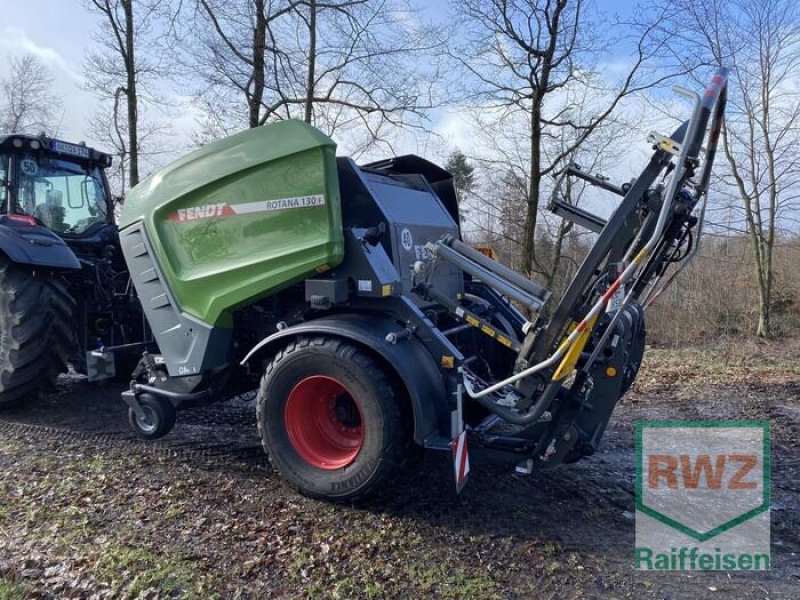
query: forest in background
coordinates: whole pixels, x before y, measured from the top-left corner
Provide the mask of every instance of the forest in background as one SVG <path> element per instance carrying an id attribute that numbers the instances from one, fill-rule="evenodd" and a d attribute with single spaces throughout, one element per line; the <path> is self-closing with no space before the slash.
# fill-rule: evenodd
<path id="1" fill-rule="evenodd" d="M 701 5 L 683 0 L 661 0 L 621 15 L 585 0 L 456 0 L 426 9 L 410 0 L 84 0 L 83 8 L 98 24 L 85 50 L 84 85 L 98 100 L 86 113 L 87 139 L 116 156 L 110 181 L 120 195 L 179 152 L 239 130 L 289 118 L 305 119 L 333 137 L 351 155 L 368 158 L 410 149 L 444 164 L 454 173 L 461 196 L 464 232 L 469 241 L 494 247 L 504 262 L 560 293 L 592 243 L 592 235 L 549 214 L 547 206 L 554 179 L 571 161 L 620 183 L 636 175 L 645 162 L 649 130 L 668 135 L 688 113 L 687 105 L 668 91 L 673 84 L 700 91 L 718 64 L 730 68 L 729 108 L 709 203 L 706 233 L 694 262 L 657 301 L 648 319 L 652 342 L 672 344 L 719 336 L 785 337 L 800 329 L 798 202 L 800 9 L 792 0 L 711 0 Z M 53 70 L 34 54 L 7 55 L 8 73 L 0 82 L 0 130 L 57 135 L 62 112 L 60 99 L 52 92 Z M 570 189 L 570 201 L 607 215 L 611 205 L 592 190 Z M 171 129 L 175 115 L 189 106 L 197 124 L 188 143 Z M 446 114 L 451 117 L 452 140 L 431 125 Z M 176 89 L 187 104 L 175 105 Z"/>

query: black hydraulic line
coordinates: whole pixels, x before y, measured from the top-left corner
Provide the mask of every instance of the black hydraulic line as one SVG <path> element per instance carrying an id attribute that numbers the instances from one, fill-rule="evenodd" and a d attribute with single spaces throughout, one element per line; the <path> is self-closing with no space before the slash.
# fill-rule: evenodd
<path id="1" fill-rule="evenodd" d="M 477 263 L 484 268 L 536 297 L 541 299 L 544 304 L 549 297 L 551 292 L 544 287 L 500 263 L 495 261 L 454 237 L 447 235 L 441 241 L 448 245 L 457 252 Z"/>
<path id="2" fill-rule="evenodd" d="M 451 328 L 443 331 L 442 332 L 445 336 L 449 336 L 457 334 L 466 330 L 472 326 L 466 323 Z"/>
<path id="3" fill-rule="evenodd" d="M 534 311 L 539 311 L 544 303 L 542 299 L 525 291 L 505 280 L 499 275 L 492 272 L 439 241 L 431 245 L 432 253 L 462 270 L 478 278 L 488 286 L 494 288 L 500 293 L 517 301 Z"/>
<path id="4" fill-rule="evenodd" d="M 496 404 L 489 396 L 483 397 L 471 398 L 485 408 L 510 423 L 516 425 L 529 425 L 539 420 L 549 407 L 552 401 L 555 397 L 561 386 L 559 382 L 551 382 L 542 394 L 528 412 L 522 414 L 515 412 L 509 408 Z"/>
<path id="5" fill-rule="evenodd" d="M 146 348 L 154 345 L 152 342 L 137 342 L 133 343 L 125 344 L 113 346 L 107 346 L 99 348 L 91 352 L 98 352 L 111 353 L 128 350 L 132 350 L 138 348 Z"/>
<path id="6" fill-rule="evenodd" d="M 726 79 L 719 92 L 716 104 L 714 106 L 714 112 L 706 146 L 706 152 L 704 158 L 703 168 L 697 188 L 697 196 L 698 200 L 707 190 L 710 182 L 711 172 L 717 151 L 721 130 L 724 120 L 724 114 L 727 102 L 727 69 L 721 69 L 717 72 Z"/>
<path id="7" fill-rule="evenodd" d="M 478 330 L 485 335 L 493 339 L 503 345 L 516 351 L 520 349 L 520 344 L 508 335 L 489 323 L 489 322 L 450 299 L 447 295 L 440 292 L 433 286 L 429 284 L 422 284 L 420 285 L 425 295 L 445 307 L 449 312 L 465 322 L 467 326 Z"/>
<path id="8" fill-rule="evenodd" d="M 689 141 L 690 145 L 688 155 L 689 158 L 696 158 L 699 154 L 703 140 L 706 134 L 706 128 L 716 101 L 720 97 L 724 96 L 724 101 L 728 100 L 725 92 L 727 85 L 727 78 L 729 70 L 724 67 L 719 67 L 716 71 L 710 84 L 703 95 L 701 102 L 701 111 L 694 139 Z M 715 138 L 708 140 L 713 143 L 713 151 L 716 152 L 716 144 L 719 134 L 719 129 L 717 129 Z M 722 115 L 714 110 L 715 118 Z M 720 110 L 724 111 L 724 103 Z M 721 121 L 718 126 L 721 128 Z M 712 124 L 712 133 L 714 128 Z"/>

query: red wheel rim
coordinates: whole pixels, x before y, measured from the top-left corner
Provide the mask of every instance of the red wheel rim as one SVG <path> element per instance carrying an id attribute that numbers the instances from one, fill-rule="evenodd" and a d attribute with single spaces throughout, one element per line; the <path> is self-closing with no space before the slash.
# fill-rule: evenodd
<path id="1" fill-rule="evenodd" d="M 308 377 L 300 381 L 290 392 L 285 408 L 285 422 L 290 442 L 295 450 L 306 463 L 323 470 L 334 470 L 342 468 L 352 463 L 360 452 L 364 441 L 363 421 L 360 407 L 346 387 L 336 379 L 326 376 L 317 375 Z"/>

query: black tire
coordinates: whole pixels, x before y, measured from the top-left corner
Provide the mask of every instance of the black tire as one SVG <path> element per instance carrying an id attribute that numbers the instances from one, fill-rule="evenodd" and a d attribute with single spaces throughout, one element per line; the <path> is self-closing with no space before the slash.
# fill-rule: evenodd
<path id="1" fill-rule="evenodd" d="M 258 429 L 264 448 L 273 466 L 291 486 L 305 495 L 330 501 L 356 501 L 373 492 L 390 481 L 415 454 L 412 432 L 412 420 L 404 402 L 401 388 L 375 358 L 360 348 L 340 339 L 328 337 L 301 337 L 291 342 L 272 359 L 261 382 L 257 400 Z M 331 386 L 340 385 L 344 390 L 334 399 L 330 398 L 325 401 L 336 406 L 330 409 L 347 435 L 363 433 L 351 459 L 346 450 L 324 466 L 303 455 L 303 436 L 321 417 L 303 419 L 298 427 L 297 415 L 296 404 L 300 391 L 318 381 L 329 381 Z M 302 397 L 318 403 L 313 389 Z M 291 421 L 293 428 L 291 434 L 286 421 Z M 359 413 L 348 407 L 351 401 Z"/>
<path id="2" fill-rule="evenodd" d="M 75 303 L 68 291 L 66 282 L 58 275 L 13 264 L 4 257 L 0 257 L 0 407 L 15 404 L 35 395 L 44 387 L 53 385 L 58 374 L 66 371 L 68 358 L 73 354 L 76 346 L 73 319 Z"/>
<path id="3" fill-rule="evenodd" d="M 145 414 L 145 418 L 140 418 L 133 409 L 129 407 L 128 416 L 129 424 L 136 434 L 143 439 L 154 440 L 162 437 L 172 430 L 176 421 L 176 410 L 170 401 L 147 394 L 142 394 L 137 398 Z"/>

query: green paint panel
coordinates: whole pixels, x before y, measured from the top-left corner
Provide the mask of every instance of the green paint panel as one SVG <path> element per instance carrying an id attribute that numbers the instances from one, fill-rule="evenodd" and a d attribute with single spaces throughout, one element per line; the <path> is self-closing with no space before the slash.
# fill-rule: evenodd
<path id="1" fill-rule="evenodd" d="M 119 223 L 122 229 L 142 219 L 160 267 L 181 309 L 211 325 L 230 326 L 230 311 L 301 280 L 319 270 L 335 267 L 343 258 L 341 208 L 335 157 L 335 142 L 316 129 L 300 121 L 290 120 L 241 132 L 201 148 L 148 177 L 128 193 Z"/>

